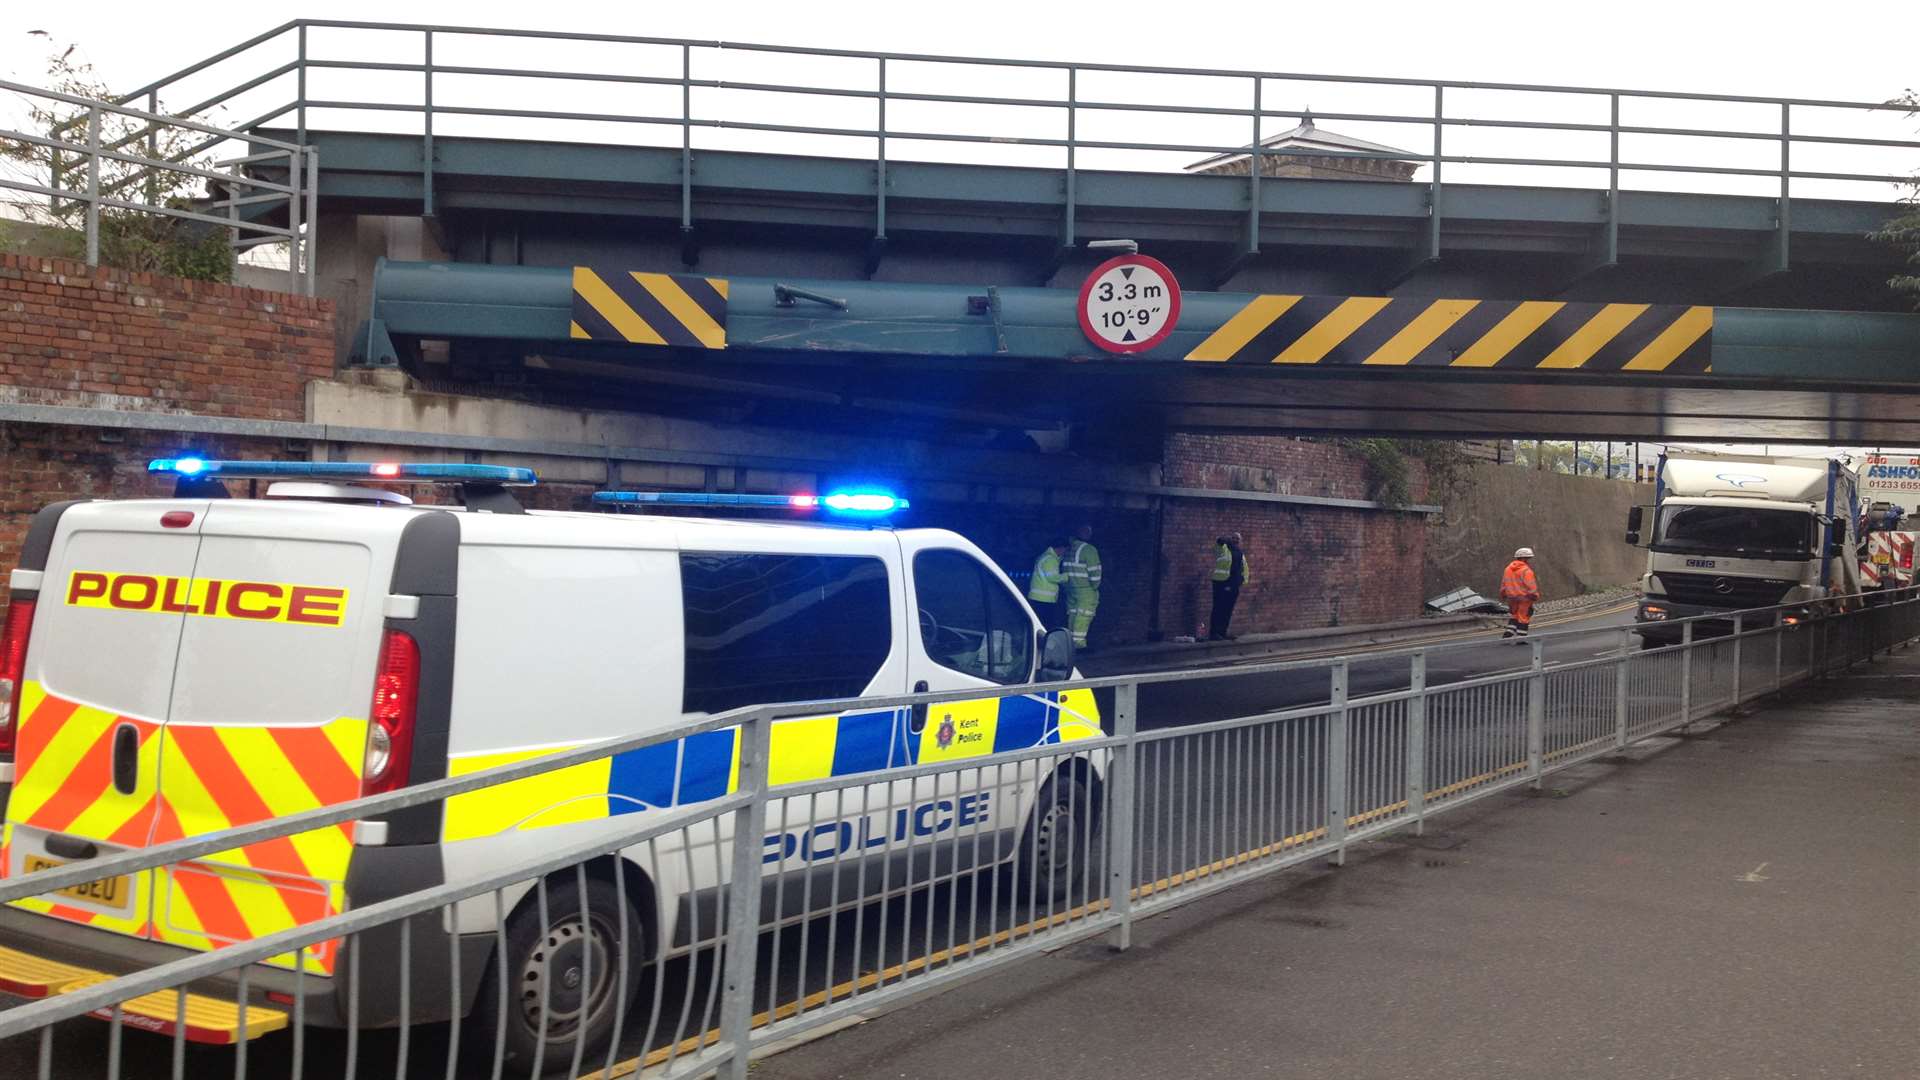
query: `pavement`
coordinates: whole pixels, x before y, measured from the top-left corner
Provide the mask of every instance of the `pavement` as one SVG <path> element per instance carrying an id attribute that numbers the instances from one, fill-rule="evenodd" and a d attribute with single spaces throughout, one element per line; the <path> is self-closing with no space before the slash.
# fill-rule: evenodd
<path id="1" fill-rule="evenodd" d="M 1545 793 L 1502 796 L 1433 823 L 1426 837 L 1394 836 L 1355 847 L 1345 869 L 1296 868 L 1141 922 L 1128 953 L 1087 942 L 1001 970 L 989 978 L 756 1063 L 756 1079 L 1047 1077 L 1051 1080 L 1107 1080 L 1110 1076 L 1415 1080 L 1428 1077 L 1671 1078 L 1909 1078 L 1920 1074 L 1920 649 L 1795 692 L 1746 717 L 1554 775 Z"/>

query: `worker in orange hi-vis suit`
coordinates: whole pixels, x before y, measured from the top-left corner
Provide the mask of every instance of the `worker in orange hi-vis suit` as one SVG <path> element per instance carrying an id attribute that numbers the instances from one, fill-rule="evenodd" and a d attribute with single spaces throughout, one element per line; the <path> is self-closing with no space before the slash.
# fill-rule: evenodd
<path id="1" fill-rule="evenodd" d="M 1533 606 L 1541 598 L 1537 578 L 1530 562 L 1535 557 L 1531 547 L 1521 547 L 1515 551 L 1513 559 L 1505 568 L 1500 591 L 1501 598 L 1509 607 L 1510 621 L 1502 637 L 1528 636 Z"/>

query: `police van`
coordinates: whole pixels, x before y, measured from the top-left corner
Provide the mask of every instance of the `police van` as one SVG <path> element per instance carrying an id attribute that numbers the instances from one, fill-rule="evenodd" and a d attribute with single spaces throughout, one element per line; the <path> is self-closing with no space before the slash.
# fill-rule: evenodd
<path id="1" fill-rule="evenodd" d="M 747 705 L 978 689 L 977 700 L 783 720 L 771 728 L 770 784 L 850 778 L 836 798 L 771 802 L 763 857 L 769 873 L 827 873 L 875 889 L 888 875 L 844 872 L 868 859 L 896 859 L 929 836 L 981 838 L 952 851 L 1063 889 L 1086 873 L 1062 848 L 1097 838 L 1103 756 L 1064 748 L 1045 773 L 964 768 L 998 753 L 1098 737 L 1101 716 L 1088 690 L 999 695 L 999 688 L 1071 677 L 1071 642 L 1043 628 L 1004 574 L 970 542 L 948 531 L 645 514 L 523 511 L 508 489 L 536 481 L 530 470 L 478 465 L 225 462 L 185 458 L 151 463 L 176 483 L 173 498 L 55 503 L 36 514 L 23 546 L 0 646 L 0 780 L 10 779 L 0 873 L 10 878 L 618 738 Z M 661 743 L 384 816 L 74 887 L 0 908 L 0 989 L 28 997 L 58 992 L 61 973 L 125 972 L 267 934 L 443 882 L 476 880 L 579 838 L 633 827 L 638 815 L 722 797 L 738 780 L 735 729 Z M 508 1058 L 598 1050 L 644 965 L 711 945 L 726 866 L 713 823 L 665 835 L 592 869 L 583 895 L 571 870 L 545 888 L 545 925 L 528 885 L 504 894 L 504 948 L 491 893 L 413 931 L 409 1022 L 475 1012 L 482 1031 L 504 1022 Z M 395 927 L 249 968 L 250 998 L 281 1003 L 303 977 L 307 1023 L 347 1024 L 346 964 L 358 983 L 353 1022 L 374 1027 L 402 1020 Z M 901 504 L 877 492 L 790 497 L 604 493 L 606 504 L 775 504 L 862 515 Z M 459 484 L 464 506 L 424 506 L 368 483 Z M 935 777 L 861 785 L 862 772 L 948 760 L 958 767 Z M 793 897 L 861 899 L 846 886 L 786 892 L 771 918 L 798 917 Z M 600 959 L 584 987 L 559 978 L 585 949 Z M 620 925 L 627 925 L 628 983 L 615 986 Z M 500 1016 L 498 979 L 515 989 Z"/>

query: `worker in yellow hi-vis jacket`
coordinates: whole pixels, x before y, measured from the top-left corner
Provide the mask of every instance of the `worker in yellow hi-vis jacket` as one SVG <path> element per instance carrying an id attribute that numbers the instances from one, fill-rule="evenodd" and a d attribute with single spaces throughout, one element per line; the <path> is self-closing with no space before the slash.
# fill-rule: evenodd
<path id="1" fill-rule="evenodd" d="M 1059 601 L 1064 578 L 1063 561 L 1070 548 L 1070 541 L 1064 536 L 1052 540 L 1036 559 L 1031 575 L 1028 599 L 1048 630 L 1066 628 L 1067 621 Z"/>
<path id="2" fill-rule="evenodd" d="M 1086 648 L 1091 624 L 1099 603 L 1102 571 L 1099 553 L 1091 542 L 1092 526 L 1085 523 L 1076 530 L 1062 567 L 1066 585 L 1066 600 L 1068 611 L 1068 627 L 1076 648 Z"/>

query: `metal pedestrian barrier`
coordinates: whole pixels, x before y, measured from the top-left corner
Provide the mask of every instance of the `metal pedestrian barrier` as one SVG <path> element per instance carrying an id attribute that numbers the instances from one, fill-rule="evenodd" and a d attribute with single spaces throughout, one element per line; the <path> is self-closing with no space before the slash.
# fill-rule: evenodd
<path id="1" fill-rule="evenodd" d="M 738 780 L 714 799 L 537 830 L 514 858 L 467 869 L 447 857 L 444 879 L 265 936 L 197 954 L 147 943 L 147 964 L 102 971 L 36 956 L 17 938 L 0 945 L 0 990 L 28 1000 L 0 1012 L 0 1061 L 50 1077 L 444 1076 L 745 1077 L 750 1057 L 771 1045 L 985 974 L 1043 950 L 1102 934 L 1124 949 L 1138 919 L 1309 860 L 1341 863 L 1353 845 L 1441 815 L 1868 660 L 1920 637 L 1920 592 L 1681 621 L 1676 644 L 1643 650 L 1631 627 L 1547 632 L 1512 643 L 1510 667 L 1448 682 L 1430 678 L 1433 658 L 1487 641 L 1414 646 L 1360 655 L 995 689 L 1004 698 L 1089 688 L 1102 703 L 1102 732 L 1073 740 L 1050 732 L 1025 749 L 783 784 L 774 748 L 777 725 L 842 714 L 937 715 L 982 690 L 750 708 L 208 835 L 0 880 L 0 904 L 29 900 L 114 875 L 212 865 L 241 845 L 384 820 L 399 812 L 722 731 L 736 739 Z M 1208 681 L 1303 673 L 1317 688 L 1304 703 L 1228 719 L 1185 722 L 1182 691 Z M 1160 702 L 1153 717 L 1140 715 L 1143 690 Z"/>
<path id="2" fill-rule="evenodd" d="M 76 233 L 86 264 L 101 265 L 103 244 L 123 233 L 122 251 L 108 250 L 107 258 L 156 243 L 154 227 L 178 226 L 206 237 L 225 237 L 223 258 L 249 253 L 285 268 L 288 293 L 314 295 L 319 155 L 313 147 L 163 112 L 157 95 L 149 95 L 146 110 L 0 79 L 0 94 L 13 95 L 23 112 L 48 124 L 44 135 L 0 125 L 0 202 L 14 218 Z"/>

